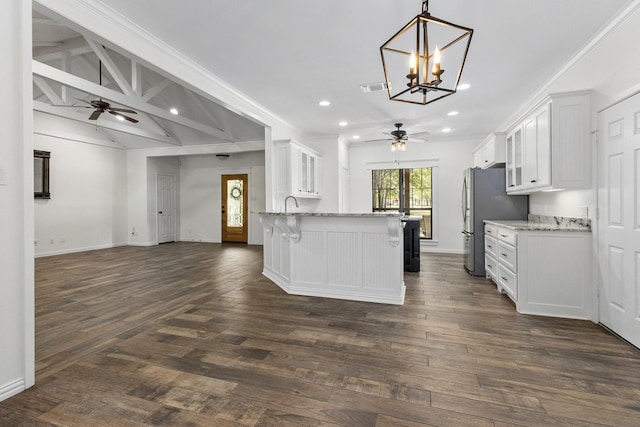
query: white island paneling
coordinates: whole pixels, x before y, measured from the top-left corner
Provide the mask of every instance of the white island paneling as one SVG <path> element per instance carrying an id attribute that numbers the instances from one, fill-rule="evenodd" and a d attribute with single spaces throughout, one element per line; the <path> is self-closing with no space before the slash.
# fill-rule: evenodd
<path id="1" fill-rule="evenodd" d="M 401 216 L 397 214 L 372 214 L 278 213 L 260 212 L 261 219 L 264 229 L 264 261 L 263 274 L 285 291 L 290 294 L 395 304 L 402 304 L 404 299 L 402 227 Z"/>

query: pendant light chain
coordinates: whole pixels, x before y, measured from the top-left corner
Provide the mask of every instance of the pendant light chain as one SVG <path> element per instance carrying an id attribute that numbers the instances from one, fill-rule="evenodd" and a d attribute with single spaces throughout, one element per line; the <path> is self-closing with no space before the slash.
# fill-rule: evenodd
<path id="1" fill-rule="evenodd" d="M 429 0 L 423 0 L 422 3 L 422 13 L 425 14 L 425 13 L 428 14 Z"/>

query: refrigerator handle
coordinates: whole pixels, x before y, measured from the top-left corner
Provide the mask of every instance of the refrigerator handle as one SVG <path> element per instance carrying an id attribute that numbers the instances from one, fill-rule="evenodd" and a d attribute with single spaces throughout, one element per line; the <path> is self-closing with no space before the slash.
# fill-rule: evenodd
<path id="1" fill-rule="evenodd" d="M 462 193 L 462 215 L 463 223 L 466 223 L 466 215 L 467 205 L 466 207 L 467 199 L 467 181 L 466 174 L 463 180 Z"/>

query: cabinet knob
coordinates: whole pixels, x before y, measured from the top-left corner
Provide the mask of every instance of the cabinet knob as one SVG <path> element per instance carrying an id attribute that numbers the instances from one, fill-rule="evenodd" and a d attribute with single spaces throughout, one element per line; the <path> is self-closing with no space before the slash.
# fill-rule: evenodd
<path id="1" fill-rule="evenodd" d="M 538 182 L 536 181 L 538 180 L 532 180 L 529 182 L 534 183 Z"/>

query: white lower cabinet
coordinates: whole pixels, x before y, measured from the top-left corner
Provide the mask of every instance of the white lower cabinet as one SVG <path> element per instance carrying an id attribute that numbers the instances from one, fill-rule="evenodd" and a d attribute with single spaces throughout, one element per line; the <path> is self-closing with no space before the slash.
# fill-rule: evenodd
<path id="1" fill-rule="evenodd" d="M 499 291 L 507 295 L 515 302 L 517 311 L 521 313 L 578 319 L 595 320 L 593 304 L 595 300 L 591 260 L 591 233 L 586 231 L 551 231 L 513 230 L 486 223 L 485 228 L 485 265 L 488 278 L 495 282 Z M 487 245 L 495 245 L 495 251 L 488 251 Z"/>

